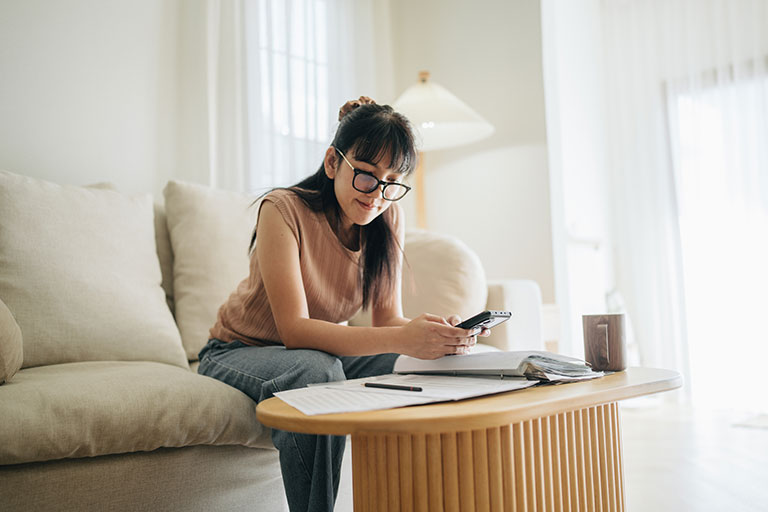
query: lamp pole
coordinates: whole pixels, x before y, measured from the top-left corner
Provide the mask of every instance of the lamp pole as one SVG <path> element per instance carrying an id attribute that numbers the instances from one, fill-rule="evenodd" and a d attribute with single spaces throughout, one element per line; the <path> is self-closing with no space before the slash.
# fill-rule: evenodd
<path id="1" fill-rule="evenodd" d="M 424 178 L 425 166 L 424 162 L 425 152 L 463 145 L 482 139 L 492 134 L 494 127 L 463 102 L 443 87 L 430 81 L 430 72 L 420 71 L 418 77 L 418 81 L 403 92 L 393 104 L 394 108 L 408 117 L 421 143 L 421 149 L 415 175 L 417 222 L 419 228 L 426 229 L 427 220 Z"/>
<path id="2" fill-rule="evenodd" d="M 424 174 L 425 170 L 424 163 L 424 152 L 420 150 L 419 154 L 417 166 L 415 173 L 416 202 L 417 218 L 417 224 L 420 229 L 426 229 L 427 225 L 426 218 L 426 207 L 424 179 Z"/>

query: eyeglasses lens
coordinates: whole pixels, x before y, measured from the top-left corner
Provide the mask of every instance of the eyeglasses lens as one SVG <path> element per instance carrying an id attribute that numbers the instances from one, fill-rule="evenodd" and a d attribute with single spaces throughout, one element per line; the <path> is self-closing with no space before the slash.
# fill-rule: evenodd
<path id="1" fill-rule="evenodd" d="M 364 193 L 370 193 L 379 188 L 381 183 L 374 177 L 368 174 L 360 173 L 361 174 L 356 174 L 353 180 L 353 187 L 357 190 Z M 396 183 L 385 185 L 383 195 L 386 200 L 395 201 L 400 199 L 406 194 L 408 190 L 406 187 Z"/>
<path id="2" fill-rule="evenodd" d="M 403 197 L 403 195 L 408 191 L 403 187 L 397 184 L 393 184 L 386 187 L 384 191 L 384 198 L 388 200 L 393 200 L 391 201 L 397 200 Z"/>
<path id="3" fill-rule="evenodd" d="M 372 176 L 365 174 L 357 174 L 354 179 L 353 186 L 358 190 L 365 193 L 369 193 L 376 189 L 379 185 L 378 180 Z"/>

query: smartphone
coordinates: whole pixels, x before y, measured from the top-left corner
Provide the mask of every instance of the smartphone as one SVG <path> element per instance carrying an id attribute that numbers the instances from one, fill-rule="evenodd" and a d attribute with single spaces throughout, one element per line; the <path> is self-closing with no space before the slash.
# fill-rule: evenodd
<path id="1" fill-rule="evenodd" d="M 471 329 L 477 327 L 481 327 L 489 329 L 509 319 L 512 315 L 512 312 L 507 311 L 486 310 L 458 324 L 457 327 L 465 329 Z"/>

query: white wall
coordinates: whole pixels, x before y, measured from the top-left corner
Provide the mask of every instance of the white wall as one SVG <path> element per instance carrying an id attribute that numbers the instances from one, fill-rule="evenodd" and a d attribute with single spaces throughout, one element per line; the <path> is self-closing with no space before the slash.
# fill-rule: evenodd
<path id="1" fill-rule="evenodd" d="M 159 192 L 163 183 L 176 171 L 176 47 L 179 0 L 70 0 L 63 2 L 36 0 L 3 0 L 0 4 L 0 169 L 62 183 L 79 184 L 110 181 L 127 193 Z"/>
<path id="2" fill-rule="evenodd" d="M 526 278 L 536 280 L 541 287 L 544 302 L 554 302 L 554 277 L 551 238 L 547 150 L 541 48 L 540 0 L 490 0 L 471 2 L 463 0 L 392 0 L 393 52 L 396 90 L 398 94 L 414 83 L 420 70 L 430 70 L 432 80 L 445 87 L 468 104 L 495 126 L 496 132 L 488 139 L 466 146 L 427 154 L 425 180 L 428 229 L 458 236 L 477 251 L 490 278 Z M 414 193 L 406 204 L 409 221 L 415 226 Z"/>
<path id="3" fill-rule="evenodd" d="M 178 43 L 187 32 L 205 30 L 205 4 L 200 0 L 69 0 L 65 3 L 36 0 L 3 0 L 0 4 L 0 168 L 61 183 L 84 184 L 108 180 L 127 193 L 151 191 L 158 195 L 169 177 L 205 183 L 207 177 L 203 49 L 182 46 Z M 391 15 L 396 94 L 413 84 L 420 69 L 431 70 L 433 78 L 475 108 L 497 128 L 494 136 L 470 146 L 428 154 L 427 196 L 429 228 L 460 237 L 478 252 L 490 278 L 531 278 L 541 285 L 544 302 L 555 302 L 550 224 L 539 0 L 493 0 L 471 3 L 458 0 L 391 0 Z M 412 204 L 406 204 L 412 223 L 416 220 Z"/>

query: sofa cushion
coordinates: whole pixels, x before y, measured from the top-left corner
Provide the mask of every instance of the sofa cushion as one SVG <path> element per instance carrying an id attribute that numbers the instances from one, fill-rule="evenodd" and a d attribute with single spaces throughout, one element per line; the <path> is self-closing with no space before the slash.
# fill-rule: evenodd
<path id="1" fill-rule="evenodd" d="M 166 302 L 172 313 L 174 313 L 173 282 L 173 254 L 168 231 L 165 208 L 163 203 L 155 202 L 154 207 L 154 218 L 156 249 L 161 271 L 162 280 L 161 284 L 166 296 Z"/>
<path id="2" fill-rule="evenodd" d="M 88 360 L 147 360 L 187 366 L 178 331 L 165 301 L 155 245 L 152 196 L 129 197 L 112 190 L 61 185 L 0 171 L 0 295 L 14 315 L 24 335 L 24 367 Z"/>
<path id="3" fill-rule="evenodd" d="M 172 266 L 173 256 L 166 221 L 164 203 L 155 201 L 154 206 L 154 219 L 156 250 L 160 265 L 162 278 L 161 285 L 166 295 L 166 302 L 172 313 L 174 309 L 173 304 L 173 283 Z M 114 184 L 109 182 L 98 182 L 87 186 L 93 188 L 106 189 L 116 191 L 118 190 Z"/>
<path id="4" fill-rule="evenodd" d="M 175 315 L 188 359 L 196 361 L 198 353 L 207 342 L 210 328 L 214 325 L 219 308 L 242 280 L 248 275 L 249 267 L 248 247 L 255 224 L 257 210 L 251 206 L 254 198 L 241 194 L 212 189 L 199 185 L 170 181 L 164 189 L 167 224 L 173 252 L 173 288 Z"/>
<path id="5" fill-rule="evenodd" d="M 83 362 L 24 369 L 17 374 L 12 382 L 0 387 L 0 459 L 0 465 L 152 450 L 162 447 L 178 447 L 198 445 L 243 445 L 253 447 L 271 447 L 268 430 L 257 421 L 255 403 L 243 393 L 221 382 L 175 366 L 150 362 Z"/>
<path id="6" fill-rule="evenodd" d="M 7 382 L 12 378 L 21 367 L 23 355 L 22 334 L 20 329 L 13 316 L 1 299 L 0 301 L 0 384 Z"/>
<path id="7" fill-rule="evenodd" d="M 413 318 L 425 312 L 447 317 L 456 314 L 466 319 L 484 310 L 487 298 L 487 286 L 485 272 L 477 254 L 458 238 L 427 231 L 414 230 L 406 232 L 404 252 L 405 256 L 402 285 L 403 310 L 406 317 Z M 370 325 L 371 320 L 370 313 L 361 311 L 350 321 L 350 325 Z"/>

